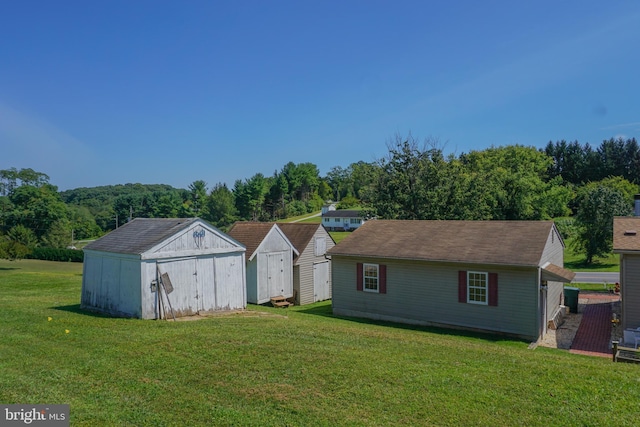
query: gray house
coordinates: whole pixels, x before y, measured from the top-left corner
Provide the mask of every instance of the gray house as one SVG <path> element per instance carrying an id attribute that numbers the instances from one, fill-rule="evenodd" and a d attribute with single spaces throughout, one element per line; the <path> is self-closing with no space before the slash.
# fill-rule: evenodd
<path id="1" fill-rule="evenodd" d="M 326 300 L 331 298 L 331 262 L 325 255 L 327 250 L 335 246 L 335 241 L 321 224 L 303 223 L 279 223 L 278 226 L 284 233 L 299 253 L 293 260 L 293 282 L 295 303 L 299 305 L 309 304 L 314 302 Z"/>
<path id="2" fill-rule="evenodd" d="M 299 254 L 282 231 L 275 223 L 252 222 L 236 222 L 229 231 L 230 236 L 244 245 L 247 250 L 246 268 L 247 302 L 257 304 L 268 303 L 272 298 L 289 299 L 293 297 L 293 256 Z"/>
<path id="3" fill-rule="evenodd" d="M 621 305 L 621 326 L 623 329 L 636 329 L 640 327 L 640 217 L 615 217 L 613 224 L 613 252 L 619 254 L 620 260 L 620 283 Z"/>
<path id="4" fill-rule="evenodd" d="M 244 262 L 245 248 L 239 243 L 206 222 L 198 218 L 178 219 L 157 219 L 137 218 L 84 247 L 81 308 L 117 316 L 153 319 L 185 316 L 214 311 L 241 309 L 246 307 Z"/>
<path id="5" fill-rule="evenodd" d="M 421 221 L 377 220 L 368 222 L 327 252 L 332 257 L 332 301 L 334 314 L 415 324 L 441 326 L 498 333 L 536 341 L 545 334 L 549 323 L 559 315 L 563 296 L 563 283 L 572 281 L 575 274 L 563 268 L 564 243 L 554 223 L 549 221 Z"/>

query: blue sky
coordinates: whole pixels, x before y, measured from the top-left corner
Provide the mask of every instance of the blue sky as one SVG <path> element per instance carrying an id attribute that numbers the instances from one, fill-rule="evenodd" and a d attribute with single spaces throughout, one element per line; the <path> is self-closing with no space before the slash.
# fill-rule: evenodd
<path id="1" fill-rule="evenodd" d="M 156 0 L 64 1 L 0 1 L 0 168 L 31 168 L 44 173 L 61 189 L 130 183 L 162 183 L 185 189 L 194 180 L 232 184 L 260 172 L 269 176 L 289 162 L 314 162 L 324 176 L 332 167 L 381 158 L 387 153 L 386 143 L 397 134 L 436 139 L 448 154 L 514 144 L 544 147 L 549 140 L 576 140 L 596 146 L 610 137 L 640 137 L 640 2 L 634 1 L 373 1 L 166 1 Z"/>

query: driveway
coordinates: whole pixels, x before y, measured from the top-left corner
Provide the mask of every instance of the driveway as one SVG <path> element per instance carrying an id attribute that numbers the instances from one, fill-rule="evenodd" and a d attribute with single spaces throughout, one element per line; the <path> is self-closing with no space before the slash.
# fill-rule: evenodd
<path id="1" fill-rule="evenodd" d="M 619 282 L 620 278 L 618 272 L 577 272 L 573 282 L 578 283 L 602 283 L 613 284 Z"/>

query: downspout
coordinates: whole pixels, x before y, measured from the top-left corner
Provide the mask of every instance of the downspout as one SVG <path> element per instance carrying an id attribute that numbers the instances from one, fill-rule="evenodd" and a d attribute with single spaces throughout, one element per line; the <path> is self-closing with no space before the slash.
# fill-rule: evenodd
<path id="1" fill-rule="evenodd" d="M 537 268 L 537 283 L 536 281 L 537 304 L 536 317 L 537 321 L 538 341 L 544 337 L 544 326 L 542 320 L 543 320 L 542 315 L 542 303 L 541 299 L 542 295 L 542 292 L 540 287 L 542 282 L 541 275 L 542 268 L 539 265 Z"/>

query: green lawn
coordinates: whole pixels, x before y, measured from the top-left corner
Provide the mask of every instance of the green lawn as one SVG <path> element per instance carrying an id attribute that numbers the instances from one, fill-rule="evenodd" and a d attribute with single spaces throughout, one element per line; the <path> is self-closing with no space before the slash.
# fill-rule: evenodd
<path id="1" fill-rule="evenodd" d="M 585 263 L 585 258 L 584 254 L 577 253 L 573 250 L 570 239 L 565 240 L 566 248 L 564 254 L 564 267 L 574 271 L 584 271 L 607 272 L 615 272 L 619 271 L 619 255 L 611 253 L 607 257 L 595 258 L 593 263 L 589 265 Z"/>
<path id="2" fill-rule="evenodd" d="M 614 364 L 607 358 L 572 355 L 565 351 L 545 348 L 528 349 L 529 343 L 489 336 L 332 317 L 330 302 L 286 309 L 250 306 L 247 313 L 176 322 L 109 318 L 80 311 L 81 264 L 25 261 L 0 261 L 0 403 L 70 403 L 72 425 L 189 426 L 233 425 L 252 426 L 369 426 L 373 425 L 514 426 L 632 425 L 637 423 L 640 373 L 637 365 Z"/>

